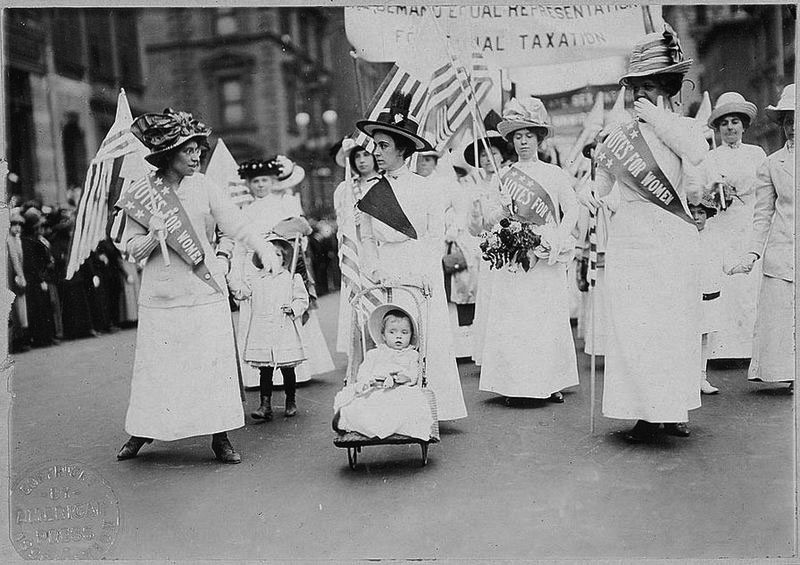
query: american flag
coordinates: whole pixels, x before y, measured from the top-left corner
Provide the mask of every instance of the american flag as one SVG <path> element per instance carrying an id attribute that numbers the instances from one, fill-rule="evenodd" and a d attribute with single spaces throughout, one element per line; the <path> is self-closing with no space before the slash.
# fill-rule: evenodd
<path id="1" fill-rule="evenodd" d="M 106 236 L 109 210 L 121 193 L 150 169 L 144 158 L 148 151 L 140 141 L 134 137 L 130 130 L 133 119 L 125 93 L 122 89 L 119 95 L 115 121 L 102 143 L 96 155 L 90 164 L 76 215 L 75 226 L 70 248 L 66 277 L 70 279 L 95 248 Z"/>
<path id="2" fill-rule="evenodd" d="M 430 93 L 423 126 L 426 133 L 425 137 L 439 150 L 444 149 L 450 141 L 471 124 L 469 120 L 475 108 L 481 104 L 491 90 L 492 82 L 487 66 L 481 53 L 473 53 L 471 57 L 471 72 L 455 59 L 446 62 L 433 72 L 428 90 Z M 482 121 L 478 120 L 482 128 Z"/>
<path id="3" fill-rule="evenodd" d="M 365 119 L 370 120 L 376 120 L 378 116 L 389 104 L 390 99 L 395 92 L 400 92 L 411 95 L 411 103 L 408 118 L 418 122 L 423 111 L 428 97 L 428 90 L 419 79 L 413 76 L 408 72 L 395 64 L 384 79 L 369 104 Z M 365 148 L 371 153 L 374 149 L 374 143 L 370 137 L 358 130 L 351 137 L 358 145 Z"/>

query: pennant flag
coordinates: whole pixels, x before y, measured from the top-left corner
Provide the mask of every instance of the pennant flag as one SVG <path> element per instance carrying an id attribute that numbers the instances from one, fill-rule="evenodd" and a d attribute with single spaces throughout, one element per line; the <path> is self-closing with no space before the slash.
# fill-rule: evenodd
<path id="1" fill-rule="evenodd" d="M 151 217 L 156 210 L 164 218 L 167 233 L 166 244 L 180 256 L 183 261 L 193 267 L 195 275 L 216 290 L 222 292 L 204 262 L 204 253 L 201 241 L 191 223 L 187 213 L 175 192 L 163 183 L 153 172 L 141 178 L 120 196 L 117 206 L 130 218 L 146 228 Z"/>
<path id="2" fill-rule="evenodd" d="M 703 98 L 694 118 L 698 123 L 706 139 L 710 140 L 714 138 L 714 133 L 713 129 L 709 128 L 707 123 L 712 111 L 712 106 L 708 92 L 706 90 L 703 94 Z"/>
<path id="3" fill-rule="evenodd" d="M 428 97 L 428 90 L 419 79 L 395 64 L 384 79 L 370 102 L 365 119 L 370 120 L 376 120 L 379 114 L 389 105 L 389 101 L 396 92 L 411 95 L 409 118 L 419 123 L 419 118 Z M 367 149 L 371 153 L 374 149 L 374 144 L 371 138 L 359 130 L 350 135 L 356 144 Z"/>
<path id="4" fill-rule="evenodd" d="M 119 195 L 129 188 L 136 180 L 144 176 L 152 167 L 143 159 L 149 152 L 130 130 L 133 119 L 125 92 L 121 88 L 114 122 L 89 166 L 83 191 L 77 210 L 73 235 L 70 246 L 69 257 L 66 273 L 66 279 L 70 279 L 102 239 L 107 236 L 108 215 Z"/>
<path id="5" fill-rule="evenodd" d="M 387 179 L 383 177 L 374 184 L 356 204 L 357 208 L 407 236 L 413 239 L 419 238 L 416 231 L 400 205 Z"/>
<path id="6" fill-rule="evenodd" d="M 218 186 L 227 187 L 231 200 L 240 208 L 250 204 L 254 199 L 245 181 L 241 179 L 238 173 L 238 165 L 221 137 L 217 143 L 208 163 L 205 174 L 213 182 Z"/>
<path id="7" fill-rule="evenodd" d="M 570 150 L 567 156 L 567 171 L 574 176 L 582 159 L 580 159 L 584 147 L 593 141 L 598 134 L 602 131 L 604 123 L 604 97 L 602 91 L 598 91 L 592 108 L 585 118 L 583 128 L 576 141 Z"/>
<path id="8" fill-rule="evenodd" d="M 629 122 L 633 117 L 625 108 L 626 87 L 622 86 L 613 106 L 611 110 L 606 115 L 603 129 L 608 133 L 615 126 Z"/>

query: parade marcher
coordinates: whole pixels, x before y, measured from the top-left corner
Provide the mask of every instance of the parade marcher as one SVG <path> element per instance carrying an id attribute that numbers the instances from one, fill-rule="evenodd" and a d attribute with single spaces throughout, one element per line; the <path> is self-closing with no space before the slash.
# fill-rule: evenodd
<path id="1" fill-rule="evenodd" d="M 749 380 L 767 382 L 788 382 L 792 392 L 794 381 L 794 252 L 795 162 L 794 129 L 795 83 L 784 88 L 777 105 L 766 107 L 767 116 L 780 125 L 787 140 L 783 147 L 771 155 L 758 169 L 755 184 L 755 203 L 752 228 L 753 232 L 749 250 L 732 270 L 733 273 L 751 272 L 756 261 L 762 259 L 762 278 L 758 301 L 753 354 L 748 376 Z"/>
<path id="2" fill-rule="evenodd" d="M 708 126 L 719 132 L 721 144 L 709 152 L 701 168 L 701 179 L 707 192 L 713 192 L 718 198 L 721 190 L 726 204 L 709 224 L 725 240 L 725 251 L 738 257 L 747 251 L 755 202 L 755 192 L 756 170 L 767 157 L 762 147 L 742 143 L 742 135 L 756 117 L 757 110 L 755 105 L 736 92 L 727 92 L 720 96 L 708 120 Z M 760 264 L 756 264 L 755 271 L 745 276 L 724 277 L 720 300 L 726 314 L 727 324 L 709 336 L 709 358 L 751 358 L 752 351 L 758 289 L 761 281 Z"/>
<path id="3" fill-rule="evenodd" d="M 305 218 L 298 196 L 289 190 L 300 183 L 306 177 L 303 168 L 284 156 L 275 156 L 265 160 L 256 159 L 242 163 L 239 168 L 239 176 L 245 180 L 254 198 L 253 202 L 243 208 L 244 213 L 256 230 L 264 236 L 272 233 L 280 222 L 291 218 L 297 220 L 294 224 L 304 238 L 311 234 L 311 228 Z M 298 273 L 303 275 L 311 303 L 301 322 L 300 332 L 306 347 L 308 360 L 296 368 L 296 382 L 304 382 L 310 380 L 312 376 L 333 370 L 334 365 L 319 325 L 319 321 L 314 311 L 316 297 L 303 254 L 298 257 Z M 256 274 L 251 260 L 252 250 L 240 243 L 235 247 L 228 279 L 234 286 L 240 285 Z M 247 332 L 246 324 L 250 314 L 250 302 L 246 300 L 239 303 L 240 308 L 237 338 L 240 356 L 244 353 L 244 337 Z M 260 387 L 260 376 L 255 368 L 244 365 L 241 370 L 245 387 Z M 279 375 L 274 375 L 274 385 L 282 385 L 283 375 L 281 370 Z M 290 233 L 279 233 L 284 237 L 291 238 Z"/>
<path id="4" fill-rule="evenodd" d="M 242 459 L 232 446 L 226 432 L 244 426 L 244 417 L 237 377 L 237 364 L 229 304 L 224 291 L 227 262 L 214 254 L 212 247 L 217 225 L 229 236 L 245 242 L 257 252 L 262 261 L 273 263 L 275 256 L 272 249 L 229 198 L 223 188 L 214 185 L 198 172 L 201 151 L 211 130 L 187 113 L 166 109 L 164 113 L 139 115 L 130 130 L 151 152 L 145 158 L 158 169 L 142 178 L 121 196 L 112 231 L 114 242 L 137 261 L 147 260 L 143 270 L 139 301 L 139 319 L 130 400 L 124 429 L 132 435 L 117 455 L 119 460 L 134 458 L 142 446 L 154 439 L 169 441 L 194 436 L 212 434 L 212 449 L 217 459 L 224 463 L 239 463 Z M 190 266 L 191 258 L 168 249 L 168 265 L 159 246 L 162 234 L 175 227 L 175 219 L 180 222 L 186 235 L 190 225 L 196 235 L 188 239 L 203 261 Z M 136 222 L 145 212 L 130 199 L 143 192 L 147 201 L 166 200 L 170 214 L 167 218 L 152 212 L 146 228 Z"/>
<path id="5" fill-rule="evenodd" d="M 52 345 L 56 343 L 54 313 L 49 288 L 54 282 L 54 261 L 48 247 L 41 240 L 41 232 L 43 220 L 41 212 L 37 208 L 31 207 L 26 210 L 23 215 L 25 222 L 22 227 L 21 238 L 21 243 L 23 262 L 23 271 L 26 283 L 26 301 L 29 332 L 32 347 L 43 347 Z"/>
<path id="6" fill-rule="evenodd" d="M 503 168 L 511 152 L 507 142 L 499 132 L 489 129 L 485 138 L 473 141 L 463 151 L 464 160 L 479 171 L 476 184 L 477 198 L 473 201 L 469 221 L 469 231 L 471 235 L 478 237 L 484 232 L 483 208 L 491 205 L 500 187 L 498 174 L 494 167 Z M 492 276 L 487 262 L 480 261 L 478 265 L 477 291 L 475 299 L 475 314 L 472 326 L 472 358 L 477 365 L 481 365 L 486 334 L 486 325 L 488 318 Z M 478 156 L 477 163 L 475 158 L 476 152 Z"/>
<path id="7" fill-rule="evenodd" d="M 702 394 L 715 394 L 720 390 L 710 384 L 707 378 L 707 363 L 709 356 L 709 345 L 710 337 L 725 325 L 723 304 L 721 299 L 722 293 L 722 281 L 726 266 L 724 246 L 719 233 L 709 228 L 708 219 L 714 217 L 719 211 L 710 193 L 697 204 L 690 204 L 689 208 L 698 230 L 700 238 L 701 275 L 700 281 L 702 294 L 701 311 L 701 369 L 700 390 Z"/>
<path id="8" fill-rule="evenodd" d="M 16 353 L 30 349 L 28 333 L 28 321 L 25 295 L 27 284 L 23 268 L 23 254 L 21 236 L 22 227 L 26 221 L 16 208 L 11 214 L 9 232 L 7 236 L 6 243 L 8 262 L 8 287 L 15 295 L 11 310 L 9 338 L 9 352 Z"/>
<path id="9" fill-rule="evenodd" d="M 668 435 L 688 436 L 688 411 L 700 407 L 697 367 L 700 363 L 700 332 L 699 239 L 697 229 L 688 210 L 688 201 L 697 201 L 700 195 L 686 192 L 699 186 L 691 180 L 707 151 L 707 141 L 695 121 L 673 112 L 672 98 L 680 91 L 682 79 L 692 63 L 684 58 L 674 31 L 665 23 L 663 33 L 650 33 L 634 46 L 627 71 L 619 82 L 634 92 L 636 121 L 614 126 L 597 151 L 596 181 L 588 184 L 579 196 L 582 203 L 596 210 L 598 202 L 595 196 L 606 196 L 616 184 L 620 192 L 620 203 L 610 220 L 606 258 L 606 311 L 609 321 L 604 370 L 603 414 L 609 418 L 638 420 L 626 437 L 630 442 L 652 441 L 662 422 Z M 653 176 L 660 178 L 655 188 L 660 198 L 642 184 Z"/>
<path id="10" fill-rule="evenodd" d="M 377 162 L 372 154 L 348 138 L 344 140 L 336 156 L 336 162 L 345 169 L 348 160 L 353 177 L 351 183 L 347 179 L 338 185 L 333 194 L 334 207 L 338 226 L 337 232 L 340 267 L 342 278 L 340 294 L 336 351 L 348 354 L 348 373 L 361 362 L 360 331 L 354 311 L 350 303 L 351 294 L 360 291 L 360 264 L 361 243 L 355 222 L 355 206 L 357 201 L 379 177 Z M 359 280 L 350 280 L 357 277 Z"/>
<path id="11" fill-rule="evenodd" d="M 424 440 L 429 440 L 433 421 L 429 404 L 420 386 L 420 354 L 418 350 L 418 324 L 410 314 L 401 307 L 393 304 L 386 304 L 377 308 L 371 313 L 368 328 L 377 347 L 368 351 L 355 379 L 348 383 L 335 397 L 333 427 L 337 432 L 356 432 L 368 437 L 386 438 L 394 433 Z"/>
<path id="12" fill-rule="evenodd" d="M 242 286 L 232 289 L 237 299 L 249 299 L 251 304 L 245 339 L 244 360 L 260 372 L 260 407 L 250 414 L 256 420 L 271 421 L 273 416 L 271 404 L 274 369 L 282 369 L 285 398 L 285 417 L 294 417 L 297 413 L 295 368 L 307 358 L 298 329 L 299 319 L 308 307 L 309 297 L 301 275 L 288 270 L 293 263 L 293 248 L 290 242 L 277 236 L 270 236 L 265 239 L 273 246 L 277 261 L 272 265 L 264 265 L 254 255 L 253 262 L 258 274 L 242 282 Z"/>
<path id="13" fill-rule="evenodd" d="M 430 201 L 431 189 L 427 180 L 409 170 L 405 162 L 414 152 L 431 148 L 429 143 L 417 134 L 418 124 L 408 117 L 410 97 L 395 96 L 375 120 L 362 120 L 356 123 L 357 128 L 373 138 L 376 146 L 374 152 L 378 165 L 385 173 L 381 181 L 388 186 L 412 229 L 402 232 L 367 214 L 360 214 L 362 230 L 364 258 L 371 279 L 386 283 L 427 284 L 430 288 L 428 324 L 422 330 L 434 346 L 428 351 L 427 368 L 428 382 L 437 399 L 439 420 L 453 420 L 466 417 L 467 413 L 452 345 L 452 336 L 446 302 L 440 254 L 431 253 L 431 244 L 443 240 L 444 230 L 441 208 L 436 200 Z"/>
<path id="14" fill-rule="evenodd" d="M 524 104 L 513 98 L 506 106 L 498 129 L 513 148 L 519 160 L 500 173 L 504 189 L 494 193 L 493 205 L 483 209 L 483 226 L 494 231 L 497 224 L 518 232 L 529 224 L 542 237 L 538 245 L 528 250 L 525 257 L 492 271 L 491 291 L 479 389 L 511 398 L 538 398 L 560 403 L 564 401 L 562 390 L 579 384 L 575 348 L 570 327 L 567 279 L 567 264 L 573 259 L 575 240 L 570 234 L 578 219 L 578 207 L 569 177 L 559 166 L 539 161 L 538 145 L 554 131 L 542 101 L 533 97 Z"/>

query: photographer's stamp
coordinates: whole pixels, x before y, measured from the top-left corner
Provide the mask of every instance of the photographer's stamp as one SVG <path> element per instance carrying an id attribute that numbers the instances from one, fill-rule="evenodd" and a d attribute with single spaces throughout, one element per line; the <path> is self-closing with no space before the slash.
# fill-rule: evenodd
<path id="1" fill-rule="evenodd" d="M 119 502 L 114 492 L 97 472 L 78 462 L 48 462 L 33 468 L 14 483 L 10 496 L 10 532 L 12 544 L 24 559 L 98 559 L 103 557 L 114 543 L 120 526 Z"/>

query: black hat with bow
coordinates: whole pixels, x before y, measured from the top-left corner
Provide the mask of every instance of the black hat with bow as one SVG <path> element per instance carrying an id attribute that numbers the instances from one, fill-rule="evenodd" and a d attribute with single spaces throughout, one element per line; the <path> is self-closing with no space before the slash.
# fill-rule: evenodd
<path id="1" fill-rule="evenodd" d="M 420 125 L 409 117 L 412 95 L 395 92 L 390 98 L 388 105 L 382 110 L 375 120 L 361 120 L 356 123 L 356 127 L 367 135 L 372 136 L 376 133 L 383 131 L 401 136 L 411 141 L 416 151 L 430 151 L 434 149 L 429 142 L 417 134 Z"/>

